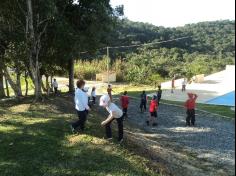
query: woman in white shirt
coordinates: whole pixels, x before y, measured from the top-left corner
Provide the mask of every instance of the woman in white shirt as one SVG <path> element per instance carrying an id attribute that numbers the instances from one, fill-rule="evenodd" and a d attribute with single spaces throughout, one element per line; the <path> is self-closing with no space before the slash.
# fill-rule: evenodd
<path id="1" fill-rule="evenodd" d="M 121 142 L 123 141 L 123 111 L 119 108 L 115 104 L 111 102 L 109 95 L 103 95 L 100 100 L 100 106 L 104 107 L 109 113 L 109 115 L 107 119 L 100 124 L 103 126 L 105 126 L 106 130 L 106 135 L 108 139 L 112 139 L 112 132 L 111 125 L 114 120 L 116 120 L 118 125 L 118 141 Z"/>
<path id="2" fill-rule="evenodd" d="M 81 80 L 80 79 L 77 83 L 77 88 L 75 92 L 75 95 L 74 99 L 75 103 L 75 108 L 77 112 L 79 119 L 79 120 L 74 123 L 73 122 L 71 126 L 72 132 L 75 132 L 78 127 L 81 131 L 84 131 L 85 125 L 85 121 L 86 123 L 88 113 L 87 113 L 90 109 L 88 105 L 88 98 L 87 94 L 83 91 L 85 85 L 85 81 Z"/>

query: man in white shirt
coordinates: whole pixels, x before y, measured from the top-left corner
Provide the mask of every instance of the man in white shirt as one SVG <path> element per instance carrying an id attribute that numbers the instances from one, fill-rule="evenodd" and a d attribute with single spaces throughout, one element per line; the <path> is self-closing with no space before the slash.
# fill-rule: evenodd
<path id="1" fill-rule="evenodd" d="M 55 78 L 52 84 L 54 91 L 55 94 L 57 94 L 58 90 L 58 84 L 56 79 Z"/>
<path id="2" fill-rule="evenodd" d="M 102 126 L 105 126 L 106 130 L 106 135 L 108 139 L 112 139 L 112 132 L 111 125 L 114 120 L 118 121 L 117 122 L 118 128 L 118 140 L 120 143 L 123 142 L 123 120 L 124 116 L 123 115 L 123 111 L 117 106 L 113 103 L 112 103 L 110 98 L 109 95 L 103 95 L 100 100 L 100 106 L 104 107 L 109 113 L 109 114 L 108 118 L 101 123 Z"/>
<path id="3" fill-rule="evenodd" d="M 71 125 L 72 132 L 76 132 L 74 131 L 78 128 L 82 131 L 84 131 L 85 125 L 85 123 L 87 119 L 88 112 L 90 109 L 88 105 L 88 98 L 87 94 L 83 91 L 85 85 L 85 81 L 81 80 L 80 79 L 77 83 L 77 88 L 75 92 L 75 96 L 74 98 L 75 104 L 75 108 L 77 112 L 79 118 L 80 119 Z"/>

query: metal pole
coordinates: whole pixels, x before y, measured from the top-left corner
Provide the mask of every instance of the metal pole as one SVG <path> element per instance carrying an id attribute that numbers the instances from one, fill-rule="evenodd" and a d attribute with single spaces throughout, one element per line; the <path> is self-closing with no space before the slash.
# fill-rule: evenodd
<path id="1" fill-rule="evenodd" d="M 109 72 L 110 68 L 108 67 L 110 67 L 110 63 L 109 52 L 109 47 L 107 47 L 107 83 L 110 84 L 109 76 Z"/>

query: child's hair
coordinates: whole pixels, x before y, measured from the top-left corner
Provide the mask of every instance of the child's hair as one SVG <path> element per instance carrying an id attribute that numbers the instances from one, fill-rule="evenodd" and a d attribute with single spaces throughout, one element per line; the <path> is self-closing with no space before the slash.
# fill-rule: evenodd
<path id="1" fill-rule="evenodd" d="M 159 85 L 158 87 L 159 91 L 161 89 L 161 85 Z"/>
<path id="2" fill-rule="evenodd" d="M 77 88 L 80 88 L 85 85 L 85 81 L 84 80 L 80 80 L 78 81 L 77 82 Z"/>
<path id="3" fill-rule="evenodd" d="M 147 93 L 145 92 L 147 91 L 143 91 L 143 94 Z"/>
<path id="4" fill-rule="evenodd" d="M 93 86 L 92 91 L 95 91 L 96 89 L 96 87 L 94 87 Z"/>
<path id="5" fill-rule="evenodd" d="M 153 95 L 152 100 L 156 100 L 157 98 L 157 96 L 155 95 Z"/>
<path id="6" fill-rule="evenodd" d="M 108 87 L 110 88 L 111 86 L 109 83 Z"/>
<path id="7" fill-rule="evenodd" d="M 127 91 L 124 91 L 124 95 L 127 95 Z"/>

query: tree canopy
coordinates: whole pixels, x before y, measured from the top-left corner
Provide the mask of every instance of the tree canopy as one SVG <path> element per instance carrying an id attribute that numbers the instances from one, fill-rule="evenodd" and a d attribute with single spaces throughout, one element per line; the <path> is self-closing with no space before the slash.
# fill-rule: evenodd
<path id="1" fill-rule="evenodd" d="M 84 50 L 94 50 L 99 47 L 108 44 L 107 35 L 113 28 L 119 15 L 123 15 L 122 7 L 114 9 L 110 6 L 110 0 L 76 0 L 43 0 L 39 1 L 35 0 L 2 0 L 0 3 L 0 50 L 1 64 L 0 85 L 2 85 L 2 79 L 3 75 L 7 78 L 17 97 L 22 95 L 18 84 L 22 73 L 26 71 L 34 83 L 36 99 L 40 98 L 42 94 L 41 86 L 43 86 L 42 80 L 42 76 L 53 76 L 56 72 L 67 69 L 69 73 L 73 73 L 73 66 L 74 59 L 78 57 L 80 52 Z M 9 69 L 15 69 L 18 76 L 16 82 L 9 73 Z M 74 85 L 73 74 L 71 74 L 70 87 L 72 90 Z"/>

